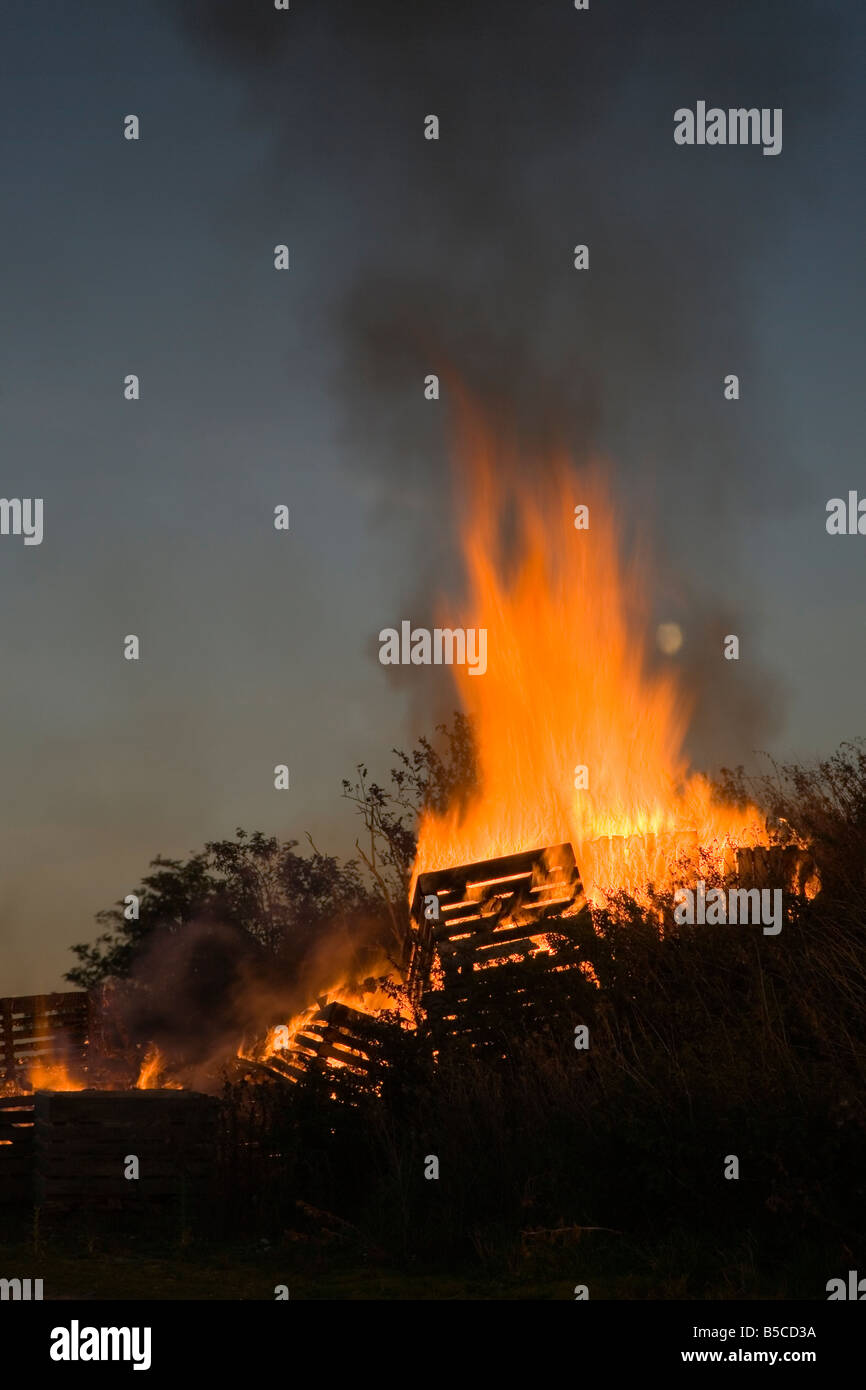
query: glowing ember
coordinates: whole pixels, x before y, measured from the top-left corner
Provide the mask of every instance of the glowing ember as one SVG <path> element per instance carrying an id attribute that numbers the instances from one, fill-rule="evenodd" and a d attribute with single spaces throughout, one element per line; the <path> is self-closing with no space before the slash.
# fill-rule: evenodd
<path id="1" fill-rule="evenodd" d="M 596 901 L 621 888 L 637 894 L 650 880 L 658 886 L 671 881 L 672 861 L 694 855 L 698 846 L 715 865 L 731 864 L 733 846 L 767 842 L 758 812 L 718 804 L 705 777 L 690 770 L 683 749 L 691 709 L 673 670 L 650 671 L 645 634 L 654 635 L 648 612 L 648 574 L 637 560 L 624 565 L 612 506 L 601 480 L 558 465 L 551 485 L 528 465 L 518 484 L 498 485 L 490 443 L 478 436 L 465 465 L 472 495 L 461 538 L 469 585 L 468 612 L 439 616 L 448 627 L 487 628 L 487 673 L 472 676 L 465 665 L 452 668 L 465 712 L 472 718 L 476 738 L 480 791 L 465 805 L 421 818 L 415 874 L 569 841 L 574 848 L 587 896 Z M 500 546 L 504 518 L 515 519 L 515 539 L 504 555 Z M 575 528 L 575 507 L 589 506 L 589 528 Z"/>

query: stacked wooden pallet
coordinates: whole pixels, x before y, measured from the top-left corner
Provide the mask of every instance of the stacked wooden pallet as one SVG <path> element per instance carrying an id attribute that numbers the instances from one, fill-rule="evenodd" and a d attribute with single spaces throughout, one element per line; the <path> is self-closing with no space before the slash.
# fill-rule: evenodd
<path id="1" fill-rule="evenodd" d="M 420 875 L 413 897 L 412 912 L 417 934 L 410 976 L 411 987 L 426 1014 L 433 1047 L 438 1050 L 446 1039 L 464 1038 L 478 1045 L 500 1045 L 498 1034 L 505 1019 L 512 1025 L 546 1008 L 550 985 L 562 986 L 555 977 L 579 964 L 573 953 L 567 958 L 550 947 L 549 936 L 576 937 L 583 925 L 584 895 L 571 844 L 565 844 Z"/>
<path id="2" fill-rule="evenodd" d="M 87 1050 L 91 1021 L 89 997 L 87 991 L 71 991 L 39 996 L 0 998 L 0 1081 L 19 1083 L 34 1064 L 65 1065 L 74 1068 L 83 1068 Z"/>
<path id="3" fill-rule="evenodd" d="M 129 1204 L 192 1193 L 197 1184 L 205 1184 L 212 1174 L 215 1152 L 218 1103 L 213 1097 L 179 1090 L 37 1092 L 34 1097 L 34 1136 L 33 1155 L 34 1197 L 38 1204 L 122 1199 Z M 127 1177 L 133 1157 L 137 1159 L 137 1177 Z"/>

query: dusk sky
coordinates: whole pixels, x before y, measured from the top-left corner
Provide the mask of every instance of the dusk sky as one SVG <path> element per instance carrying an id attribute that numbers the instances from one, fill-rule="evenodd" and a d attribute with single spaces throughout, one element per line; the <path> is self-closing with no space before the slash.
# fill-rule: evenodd
<path id="1" fill-rule="evenodd" d="M 0 996 L 62 989 L 71 943 L 95 937 L 94 914 L 136 887 L 156 853 L 182 857 L 243 825 L 348 855 L 357 828 L 339 786 L 362 759 L 378 776 L 449 708 L 440 673 L 415 668 L 396 681 L 375 659 L 380 628 L 428 617 L 438 591 L 456 589 L 448 404 L 423 400 L 423 375 L 452 369 L 518 444 L 527 469 L 543 468 L 550 437 L 607 462 L 625 533 L 640 527 L 658 557 L 657 617 L 682 623 L 684 675 L 703 695 L 691 751 L 708 765 L 824 755 L 865 732 L 864 537 L 826 534 L 827 500 L 866 488 L 864 454 L 864 7 L 853 0 L 713 3 L 594 0 L 584 13 L 565 0 L 444 6 L 254 3 L 9 3 L 0 16 L 0 133 L 3 169 L 2 497 L 45 499 L 43 544 L 0 535 L 3 793 L 0 880 Z M 700 102 L 784 110 L 783 149 L 677 147 L 673 112 Z M 734 676 L 707 646 L 721 619 L 745 639 Z M 592 248 L 587 276 L 571 264 L 576 242 Z M 742 399 L 724 401 L 723 378 L 738 372 Z M 273 508 L 291 507 L 290 533 L 274 531 Z M 291 790 L 273 790 L 276 763 L 289 764 Z M 141 400 L 123 400 L 126 374 L 140 375 Z M 274 244 L 290 246 L 291 269 L 274 270 Z M 141 660 L 124 661 L 123 638 L 140 636 Z M 426 114 L 440 116 L 440 140 L 424 141 Z M 123 139 L 126 114 L 139 115 L 140 140 Z"/>

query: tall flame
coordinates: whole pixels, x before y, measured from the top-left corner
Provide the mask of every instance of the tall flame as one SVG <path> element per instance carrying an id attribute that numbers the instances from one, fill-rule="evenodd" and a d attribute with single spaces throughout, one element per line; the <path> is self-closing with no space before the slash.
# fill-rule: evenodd
<path id="1" fill-rule="evenodd" d="M 624 888 L 634 892 L 669 875 L 672 855 L 700 848 L 723 857 L 737 844 L 764 839 L 757 813 L 718 804 L 704 775 L 690 771 L 683 747 L 691 709 L 673 668 L 650 671 L 647 654 L 648 568 L 637 556 L 624 564 L 613 505 L 598 474 L 578 474 L 559 460 L 546 480 L 529 469 L 505 486 L 495 468 L 491 443 L 477 436 L 465 466 L 471 496 L 461 539 L 470 593 L 466 612 L 443 625 L 487 629 L 487 670 L 473 675 L 467 665 L 452 667 L 464 710 L 473 719 L 480 787 L 467 804 L 421 817 L 416 873 L 567 841 L 573 844 L 588 897 Z M 588 506 L 588 528 L 575 529 L 576 506 Z M 587 768 L 588 786 L 579 788 L 579 766 Z M 511 522 L 512 540 L 504 546 L 505 522 Z"/>

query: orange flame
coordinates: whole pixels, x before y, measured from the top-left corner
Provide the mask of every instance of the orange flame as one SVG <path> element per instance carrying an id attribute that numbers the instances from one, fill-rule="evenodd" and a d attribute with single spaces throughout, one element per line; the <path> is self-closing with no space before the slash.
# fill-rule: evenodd
<path id="1" fill-rule="evenodd" d="M 690 770 L 683 748 L 691 708 L 672 669 L 650 670 L 646 647 L 648 577 L 637 558 L 623 564 L 613 506 L 598 476 L 579 475 L 559 461 L 549 485 L 528 467 L 511 486 L 497 485 L 490 442 L 481 439 L 466 462 L 472 498 L 461 538 L 470 591 L 466 613 L 444 625 L 487 629 L 487 670 L 473 676 L 468 666 L 453 666 L 453 676 L 476 737 L 480 789 L 466 805 L 421 816 L 415 874 L 567 841 L 573 845 L 588 897 L 596 901 L 621 888 L 639 894 L 650 880 L 659 886 L 670 877 L 672 859 L 694 853 L 697 845 L 723 863 L 737 844 L 766 842 L 758 812 L 720 805 L 704 775 Z M 501 551 L 502 522 L 516 514 L 516 540 L 504 558 Z M 589 528 L 575 528 L 575 507 L 589 506 Z M 580 766 L 587 769 L 589 785 L 578 789 Z"/>
<path id="2" fill-rule="evenodd" d="M 322 994 L 316 1001 L 283 1023 L 274 1025 L 268 1029 L 265 1039 L 248 1047 L 243 1040 L 237 1050 L 237 1058 L 249 1061 L 268 1062 L 275 1058 L 290 1061 L 293 1054 L 312 1055 L 315 1047 L 302 1034 L 313 1024 L 324 1008 L 333 1003 L 339 1003 L 363 1013 L 374 1014 L 386 1011 L 398 1014 L 405 1024 L 415 1024 L 411 1009 L 406 999 L 394 997 L 379 986 L 375 988 L 355 987 L 342 983 Z M 348 1064 L 332 1056 L 327 1064 L 338 1068 Z M 352 1059 L 351 1050 L 347 1050 L 347 1063 Z"/>
<path id="3" fill-rule="evenodd" d="M 28 1070 L 28 1080 L 33 1090 L 78 1091 L 85 1089 L 85 1083 L 72 1077 L 67 1067 L 61 1062 L 52 1062 L 34 1061 Z"/>
<path id="4" fill-rule="evenodd" d="M 165 1079 L 163 1075 L 166 1067 L 165 1059 L 155 1044 L 151 1044 L 146 1051 L 135 1086 L 136 1089 L 148 1090 L 165 1089 L 182 1089 L 179 1083 Z"/>

